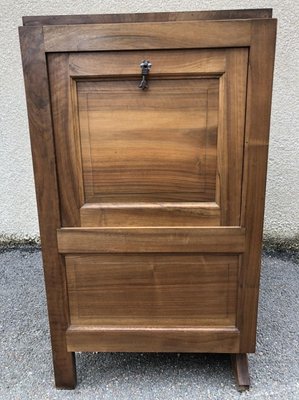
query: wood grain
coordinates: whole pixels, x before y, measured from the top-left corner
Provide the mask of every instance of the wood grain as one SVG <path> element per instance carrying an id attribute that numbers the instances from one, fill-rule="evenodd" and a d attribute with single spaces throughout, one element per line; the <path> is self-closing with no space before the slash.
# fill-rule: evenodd
<path id="1" fill-rule="evenodd" d="M 43 26 L 44 39 L 46 52 L 98 51 L 157 49 L 207 48 L 236 47 L 244 47 L 250 45 L 251 33 L 251 20 L 225 21 L 207 21 L 170 22 L 162 23 L 136 23 L 93 25 L 73 25 L 53 26 L 49 25 Z"/>
<path id="2" fill-rule="evenodd" d="M 229 256 L 193 255 L 179 254 L 175 256 L 168 254 L 110 255 L 89 255 L 67 256 L 66 261 L 71 324 L 76 325 L 103 325 L 176 326 L 235 326 L 236 310 L 236 296 L 238 269 L 238 256 Z"/>
<path id="3" fill-rule="evenodd" d="M 165 328 L 115 327 L 99 327 L 95 328 L 87 326 L 83 327 L 79 326 L 70 326 L 67 332 L 67 347 L 69 351 L 90 351 L 111 352 L 115 351 L 128 352 L 186 352 L 190 353 L 199 352 L 210 352 L 225 353 L 238 352 L 239 344 L 239 331 L 235 328 L 220 327 L 218 328 L 172 328 L 165 327 Z"/>
<path id="4" fill-rule="evenodd" d="M 125 253 L 136 252 L 140 253 L 147 252 L 197 252 L 232 253 L 240 253 L 244 251 L 245 229 L 237 227 L 197 228 L 176 228 L 156 227 L 154 228 L 63 228 L 57 230 L 58 249 L 60 253 Z"/>
<path id="5" fill-rule="evenodd" d="M 69 323 L 68 304 L 66 289 L 66 279 L 63 258 L 59 255 L 57 250 L 56 229 L 60 227 L 60 215 L 53 134 L 52 125 L 46 60 L 44 51 L 42 31 L 40 27 L 21 27 L 19 30 L 26 94 L 32 153 L 39 220 L 45 281 L 54 365 L 55 382 L 57 387 L 74 388 L 76 384 L 76 375 L 74 354 L 67 351 L 65 339 L 65 333 Z"/>
<path id="6" fill-rule="evenodd" d="M 177 203 L 173 202 L 153 203 L 135 203 L 87 203 L 80 208 L 81 227 L 119 227 L 124 226 L 128 227 L 171 226 L 220 226 L 220 208 L 216 203 L 202 202 L 204 203 L 197 202 Z"/>
<path id="7" fill-rule="evenodd" d="M 241 19 L 264 18 L 271 18 L 272 14 L 272 9 L 266 9 L 250 9 L 203 11 L 177 12 L 147 13 L 125 14 L 126 13 L 120 14 L 80 15 L 71 15 L 39 16 L 27 16 L 23 17 L 23 25 L 62 25 L 85 24 L 123 23 L 142 22 L 158 22 L 195 20 L 206 19 L 216 20 L 221 19 Z"/>

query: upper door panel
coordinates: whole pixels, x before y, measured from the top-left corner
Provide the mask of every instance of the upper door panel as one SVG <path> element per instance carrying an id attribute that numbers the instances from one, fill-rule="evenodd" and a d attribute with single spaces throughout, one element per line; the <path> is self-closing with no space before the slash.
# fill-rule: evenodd
<path id="1" fill-rule="evenodd" d="M 59 172 L 63 226 L 203 226 L 240 225 L 241 183 L 243 156 L 245 108 L 248 50 L 244 47 L 240 49 L 198 50 L 124 51 L 85 53 L 56 53 L 48 55 L 54 130 L 57 143 L 57 163 Z M 148 78 L 149 86 L 145 91 L 138 87 L 141 77 L 140 63 L 146 58 L 152 65 Z"/>

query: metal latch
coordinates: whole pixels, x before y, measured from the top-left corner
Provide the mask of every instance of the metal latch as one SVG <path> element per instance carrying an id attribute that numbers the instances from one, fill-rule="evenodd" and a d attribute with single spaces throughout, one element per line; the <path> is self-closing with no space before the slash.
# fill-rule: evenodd
<path id="1" fill-rule="evenodd" d="M 152 64 L 149 62 L 151 61 L 143 60 L 141 64 L 140 63 L 142 77 L 141 81 L 138 87 L 142 89 L 143 90 L 148 88 L 148 83 L 147 78 L 150 71 Z"/>

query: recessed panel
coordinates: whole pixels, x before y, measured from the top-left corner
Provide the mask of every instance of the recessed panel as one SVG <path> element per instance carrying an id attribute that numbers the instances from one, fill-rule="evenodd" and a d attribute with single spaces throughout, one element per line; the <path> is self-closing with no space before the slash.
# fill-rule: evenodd
<path id="1" fill-rule="evenodd" d="M 85 202 L 111 201 L 215 201 L 217 128 L 218 120 L 218 79 L 194 77 L 174 78 L 169 79 L 154 77 L 149 82 L 149 90 L 138 89 L 138 78 L 125 77 L 121 79 L 89 81 L 81 81 L 77 82 L 78 94 L 81 150 L 83 165 Z"/>
<path id="2" fill-rule="evenodd" d="M 238 256 L 234 255 L 220 256 L 216 255 L 160 254 L 154 254 L 106 255 L 71 255 L 66 257 L 67 273 L 71 323 L 77 325 L 106 325 L 171 326 L 196 326 L 211 325 L 234 326 L 235 320 L 238 266 Z"/>

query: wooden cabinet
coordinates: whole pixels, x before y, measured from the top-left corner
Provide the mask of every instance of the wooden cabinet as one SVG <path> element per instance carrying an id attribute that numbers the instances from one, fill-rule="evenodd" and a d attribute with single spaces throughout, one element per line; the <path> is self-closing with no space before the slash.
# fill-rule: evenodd
<path id="1" fill-rule="evenodd" d="M 42 245 L 56 384 L 60 387 L 75 387 L 75 351 L 183 352 L 219 352 L 232 354 L 240 387 L 249 386 L 246 354 L 255 350 L 256 324 L 267 155 L 276 23 L 271 17 L 271 10 L 82 16 L 25 17 L 20 32 Z M 139 87 L 142 79 L 146 88 Z"/>

